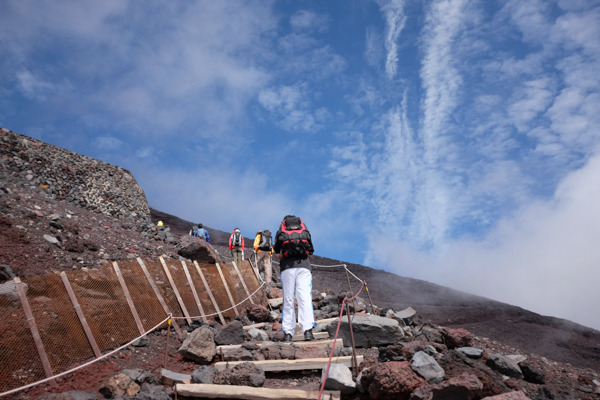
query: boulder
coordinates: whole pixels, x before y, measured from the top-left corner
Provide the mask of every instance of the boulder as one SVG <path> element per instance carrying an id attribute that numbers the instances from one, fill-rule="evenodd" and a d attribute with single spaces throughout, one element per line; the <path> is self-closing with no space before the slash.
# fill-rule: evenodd
<path id="1" fill-rule="evenodd" d="M 516 354 L 514 355 L 506 355 L 506 356 L 514 361 L 518 364 L 527 360 L 527 357 L 522 355 Z"/>
<path id="2" fill-rule="evenodd" d="M 223 357 L 223 361 L 249 361 L 253 360 L 253 355 L 249 351 L 241 347 L 239 348 L 225 350 Z"/>
<path id="3" fill-rule="evenodd" d="M 218 345 L 227 345 L 240 344 L 246 341 L 247 337 L 241 322 L 236 320 L 226 325 L 219 329 L 217 334 L 215 335 L 214 340 Z"/>
<path id="4" fill-rule="evenodd" d="M 482 357 L 484 352 L 482 349 L 479 349 L 471 347 L 460 347 L 456 349 L 456 351 L 461 353 L 470 358 L 474 359 L 478 359 Z"/>
<path id="5" fill-rule="evenodd" d="M 264 371 L 253 363 L 247 362 L 236 365 L 231 369 L 226 369 L 217 373 L 214 379 L 214 384 L 243 386 L 260 387 L 264 384 L 266 378 Z"/>
<path id="6" fill-rule="evenodd" d="M 407 400 L 412 392 L 418 387 L 428 383 L 412 371 L 411 366 L 409 362 L 388 362 L 377 364 L 368 369 L 364 370 L 361 379 L 361 384 L 365 391 L 371 399 L 392 399 Z"/>
<path id="7" fill-rule="evenodd" d="M 434 400 L 461 399 L 468 400 L 478 398 L 478 393 L 483 387 L 482 383 L 475 375 L 464 373 L 438 384 L 429 387 L 429 391 L 431 396 L 429 399 Z"/>
<path id="8" fill-rule="evenodd" d="M 326 379 L 324 388 L 327 390 L 333 390 L 340 391 L 342 395 L 348 395 L 354 393 L 356 390 L 356 385 L 352 379 L 352 373 L 346 365 L 340 364 L 331 364 L 327 375 L 326 377 L 327 368 L 322 368 L 321 383 Z"/>
<path id="9" fill-rule="evenodd" d="M 161 385 L 156 384 L 144 383 L 141 387 L 140 392 L 136 395 L 135 400 L 171 400 L 171 396 L 168 393 L 173 391 Z"/>
<path id="10" fill-rule="evenodd" d="M 525 381 L 536 384 L 545 384 L 545 378 L 544 374 L 529 361 L 523 361 L 518 364 L 523 374 Z"/>
<path id="11" fill-rule="evenodd" d="M 294 358 L 297 359 L 320 358 L 327 358 L 329 355 L 325 348 L 315 345 L 307 345 L 303 346 L 300 346 L 295 352 Z"/>
<path id="12" fill-rule="evenodd" d="M 441 332 L 444 338 L 444 342 L 449 349 L 452 349 L 460 347 L 469 347 L 472 343 L 472 337 L 470 332 L 464 329 L 460 328 L 456 329 L 450 328 L 444 328 Z"/>
<path id="13" fill-rule="evenodd" d="M 486 365 L 492 369 L 504 375 L 511 377 L 518 378 L 522 378 L 522 372 L 520 368 L 517 363 L 513 360 L 503 355 L 499 354 L 490 354 L 486 361 Z"/>
<path id="14" fill-rule="evenodd" d="M 355 316 L 352 321 L 354 339 L 356 347 L 365 348 L 369 346 L 376 347 L 393 344 L 398 342 L 404 337 L 404 333 L 397 321 L 387 318 L 372 315 L 367 317 L 363 316 Z M 338 337 L 343 338 L 346 343 L 351 343 L 350 333 L 347 318 L 342 318 Z M 326 327 L 331 337 L 334 337 L 338 321 L 337 318 Z"/>
<path id="15" fill-rule="evenodd" d="M 151 383 L 157 383 L 155 376 L 151 372 L 139 369 L 125 369 L 120 372 L 126 375 L 131 379 L 140 385 L 146 382 Z"/>
<path id="16" fill-rule="evenodd" d="M 441 368 L 434 358 L 422 351 L 418 351 L 411 360 L 411 366 L 412 370 L 425 379 L 428 383 L 433 384 L 441 383 L 443 381 L 445 374 L 444 370 Z"/>
<path id="17" fill-rule="evenodd" d="M 214 336 L 210 329 L 202 327 L 193 331 L 184 341 L 178 352 L 185 358 L 190 359 L 201 364 L 209 364 L 213 359 L 216 353 L 216 346 L 214 340 Z"/>
<path id="18" fill-rule="evenodd" d="M 268 336 L 266 332 L 262 330 L 252 327 L 247 332 L 247 333 L 250 337 L 252 341 L 263 341 L 268 340 Z"/>
<path id="19" fill-rule="evenodd" d="M 400 318 L 404 321 L 405 325 L 410 325 L 417 314 L 415 310 L 411 307 L 409 307 L 399 312 L 394 313 L 396 317 Z"/>
<path id="20" fill-rule="evenodd" d="M 188 259 L 197 261 L 199 263 L 208 264 L 223 263 L 218 254 L 212 246 L 203 239 L 188 235 L 183 235 L 178 246 L 178 254 L 183 257 Z"/>
<path id="21" fill-rule="evenodd" d="M 119 374 L 112 377 L 100 387 L 99 392 L 106 398 L 111 398 L 117 395 L 121 395 L 132 396 L 140 391 L 140 386 L 137 384 L 125 374 Z"/>
<path id="22" fill-rule="evenodd" d="M 259 304 L 253 304 L 247 307 L 247 313 L 248 317 L 251 321 L 258 322 L 268 322 L 270 319 L 270 311 L 265 307 Z"/>
<path id="23" fill-rule="evenodd" d="M 444 343 L 444 340 L 441 329 L 429 325 L 425 325 L 420 328 L 414 330 L 414 334 L 415 340 L 427 341 L 437 343 Z"/>
<path id="24" fill-rule="evenodd" d="M 283 293 L 282 289 L 276 288 L 271 288 L 268 293 L 268 298 L 273 299 L 281 298 L 283 297 Z"/>
<path id="25" fill-rule="evenodd" d="M 8 280 L 13 278 L 17 276 L 16 275 L 10 266 L 6 264 L 2 264 L 1 266 L 0 264 L 0 281 Z"/>
<path id="26" fill-rule="evenodd" d="M 400 343 L 396 345 L 392 345 L 388 346 L 385 353 L 387 358 L 392 361 L 403 361 L 412 359 L 415 353 L 419 351 L 424 351 L 427 353 L 427 349 L 430 345 L 439 353 L 443 353 L 448 350 L 445 345 L 437 343 L 426 342 L 418 340 L 413 341 Z"/>
<path id="27" fill-rule="evenodd" d="M 258 352 L 260 354 L 267 360 L 292 359 L 294 359 L 296 350 L 299 346 L 287 344 L 274 343 L 269 345 L 262 345 Z"/>
<path id="28" fill-rule="evenodd" d="M 213 384 L 214 378 L 217 372 L 216 368 L 209 366 L 201 366 L 192 373 L 191 378 L 192 383 L 207 384 Z"/>

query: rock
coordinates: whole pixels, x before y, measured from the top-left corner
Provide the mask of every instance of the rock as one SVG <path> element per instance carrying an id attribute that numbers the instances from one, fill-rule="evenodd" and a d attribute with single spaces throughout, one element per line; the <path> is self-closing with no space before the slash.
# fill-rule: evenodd
<path id="1" fill-rule="evenodd" d="M 282 289 L 276 288 L 271 288 L 268 293 L 268 298 L 271 299 L 276 299 L 281 298 L 283 297 L 283 293 Z"/>
<path id="2" fill-rule="evenodd" d="M 523 374 L 525 381 L 536 384 L 545 384 L 545 377 L 543 373 L 538 369 L 529 361 L 523 361 L 518 364 Z"/>
<path id="3" fill-rule="evenodd" d="M 412 359 L 415 353 L 419 351 L 423 351 L 427 352 L 426 350 L 428 346 L 432 346 L 438 353 L 443 353 L 448 350 L 444 344 L 433 343 L 416 340 L 411 342 L 400 343 L 397 345 L 389 345 L 385 351 L 385 354 L 388 359 L 392 361 L 404 361 Z"/>
<path id="4" fill-rule="evenodd" d="M 466 330 L 461 328 L 457 329 L 449 328 L 444 328 L 441 332 L 444 338 L 444 342 L 449 349 L 452 349 L 460 347 L 469 347 L 472 342 L 472 337 L 470 332 Z"/>
<path id="5" fill-rule="evenodd" d="M 123 395 L 132 396 L 140 391 L 140 386 L 137 384 L 125 374 L 119 374 L 112 377 L 100 387 L 99 392 L 106 398 L 111 398 L 117 395 Z"/>
<path id="6" fill-rule="evenodd" d="M 252 341 L 264 341 L 268 340 L 268 336 L 266 332 L 262 330 L 252 327 L 247 332 L 247 333 L 250 337 Z"/>
<path id="7" fill-rule="evenodd" d="M 522 378 L 522 372 L 517 363 L 511 359 L 507 357 L 500 354 L 490 354 L 486 361 L 486 365 L 492 369 L 505 375 L 511 377 Z"/>
<path id="8" fill-rule="evenodd" d="M 444 382 L 431 386 L 430 390 L 432 395 L 432 400 L 461 399 L 470 400 L 476 398 L 478 393 L 483 387 L 482 382 L 474 375 L 463 373 Z"/>
<path id="9" fill-rule="evenodd" d="M 84 252 L 85 248 L 82 240 L 77 238 L 70 238 L 65 241 L 64 245 L 64 249 L 69 252 L 82 253 Z"/>
<path id="10" fill-rule="evenodd" d="M 327 358 L 329 355 L 327 351 L 323 347 L 315 345 L 306 345 L 304 346 L 300 346 L 295 352 L 294 358 L 297 359 L 320 358 Z"/>
<path id="11" fill-rule="evenodd" d="M 219 329 L 217 334 L 215 335 L 214 340 L 218 345 L 227 345 L 240 344 L 246 341 L 247 337 L 242 324 L 240 321 L 233 321 Z"/>
<path id="12" fill-rule="evenodd" d="M 147 346 L 148 342 L 148 338 L 146 337 L 141 337 L 132 343 L 132 346 L 137 347 L 143 347 Z"/>
<path id="13" fill-rule="evenodd" d="M 20 299 L 14 281 L 9 281 L 0 284 L 0 297 L 5 296 L 12 301 L 19 301 Z M 22 286 L 26 294 L 28 291 L 28 285 L 22 282 Z"/>
<path id="14" fill-rule="evenodd" d="M 276 310 L 272 310 L 274 311 L 271 311 L 269 317 L 270 315 L 270 320 L 275 321 L 281 321 L 281 319 L 282 317 L 280 312 Z"/>
<path id="15" fill-rule="evenodd" d="M 214 378 L 217 372 L 216 368 L 209 366 L 201 366 L 192 373 L 191 378 L 192 383 L 209 384 L 213 384 Z"/>
<path id="16" fill-rule="evenodd" d="M 403 319 L 405 325 L 410 325 L 413 321 L 414 318 L 417 314 L 415 310 L 411 307 L 409 307 L 395 314 L 396 317 Z"/>
<path id="17" fill-rule="evenodd" d="M 214 336 L 210 329 L 202 327 L 193 331 L 184 341 L 178 352 L 184 357 L 192 360 L 201 364 L 210 364 L 216 353 L 216 346 L 214 342 Z"/>
<path id="18" fill-rule="evenodd" d="M 178 373 L 162 368 L 161 371 L 161 378 L 160 382 L 164 385 L 171 386 L 175 385 L 177 383 L 191 383 L 191 375 Z"/>
<path id="19" fill-rule="evenodd" d="M 275 343 L 270 345 L 262 345 L 258 351 L 266 360 L 292 359 L 294 359 L 297 346 L 286 344 Z"/>
<path id="20" fill-rule="evenodd" d="M 443 381 L 445 375 L 444 371 L 435 360 L 435 359 L 422 351 L 418 351 L 411 360 L 411 366 L 412 370 L 429 382 L 431 384 L 435 384 L 439 383 Z"/>
<path id="21" fill-rule="evenodd" d="M 408 399 L 411 393 L 418 387 L 428 383 L 412 371 L 411 366 L 409 362 L 389 362 L 377 364 L 363 372 L 361 379 L 361 384 L 367 394 L 368 392 L 371 399 Z"/>
<path id="22" fill-rule="evenodd" d="M 135 396 L 136 400 L 172 400 L 168 392 L 168 389 L 161 385 L 146 383 L 142 384 L 140 392 Z"/>
<path id="23" fill-rule="evenodd" d="M 43 238 L 47 241 L 52 244 L 59 245 L 59 243 L 58 239 L 50 235 L 45 234 L 44 236 L 43 234 Z"/>
<path id="24" fill-rule="evenodd" d="M 567 400 L 574 400 L 575 398 L 573 391 L 571 387 L 565 384 L 566 385 L 543 385 L 538 387 L 537 393 L 535 393 L 537 397 L 532 393 L 532 397 L 536 398 L 544 399 Z"/>
<path id="25" fill-rule="evenodd" d="M 265 307 L 259 304 L 253 304 L 247 307 L 247 313 L 248 317 L 251 321 L 258 322 L 268 322 L 270 319 L 270 311 Z"/>
<path id="26" fill-rule="evenodd" d="M 285 334 L 283 331 L 279 330 L 277 331 L 268 333 L 270 339 L 275 342 L 281 342 L 284 340 Z"/>
<path id="27" fill-rule="evenodd" d="M 524 361 L 528 358 L 522 355 L 505 355 L 510 359 L 511 359 L 517 363 L 518 364 L 519 364 Z"/>
<path id="28" fill-rule="evenodd" d="M 354 393 L 356 390 L 356 385 L 352 379 L 352 373 L 346 365 L 338 364 L 331 364 L 326 378 L 327 367 L 322 369 L 321 384 L 326 377 L 325 386 L 325 390 L 333 390 L 340 391 L 342 395 L 348 395 Z"/>
<path id="29" fill-rule="evenodd" d="M 252 341 L 250 342 L 246 342 L 241 345 L 241 347 L 247 349 L 245 350 L 253 351 L 257 350 L 260 348 L 259 344 Z M 265 340 L 262 344 L 265 345 L 263 344 L 267 343 Z M 270 344 L 272 344 L 272 342 L 268 342 Z"/>
<path id="30" fill-rule="evenodd" d="M 365 393 L 364 387 L 362 385 L 361 380 L 364 372 L 368 370 L 370 367 L 368 368 L 364 368 L 358 375 L 355 382 L 356 388 L 360 393 Z"/>
<path id="31" fill-rule="evenodd" d="M 432 326 L 426 325 L 414 331 L 414 336 L 416 340 L 427 341 L 437 343 L 444 343 L 444 339 L 441 331 L 442 330 Z"/>
<path id="32" fill-rule="evenodd" d="M 264 371 L 253 363 L 247 362 L 236 365 L 231 369 L 226 369 L 217 373 L 214 379 L 214 384 L 243 386 L 260 387 L 265 383 L 265 375 Z"/>
<path id="33" fill-rule="evenodd" d="M 484 352 L 483 350 L 471 347 L 461 347 L 456 349 L 456 351 L 461 353 L 472 359 L 478 359 L 482 357 Z"/>
<path id="34" fill-rule="evenodd" d="M 510 392 L 488 397 L 483 398 L 482 400 L 530 400 L 530 399 L 523 391 L 519 390 L 519 391 Z"/>
<path id="35" fill-rule="evenodd" d="M 12 279 L 16 276 L 10 266 L 5 264 L 1 264 L 3 265 L 0 265 L 0 281 L 2 281 Z"/>
<path id="36" fill-rule="evenodd" d="M 202 239 L 188 235 L 181 236 L 181 240 L 179 246 L 178 254 L 183 257 L 188 259 L 197 261 L 199 263 L 210 264 L 223 263 L 218 254 L 211 245 Z"/>
<path id="37" fill-rule="evenodd" d="M 223 356 L 223 361 L 250 361 L 254 359 L 251 352 L 243 348 L 236 348 L 234 349 L 229 349 L 224 351 Z"/>
<path id="38" fill-rule="evenodd" d="M 127 376 L 134 381 L 140 385 L 141 385 L 145 382 L 156 383 L 157 381 L 155 377 L 151 372 L 139 369 L 124 369 L 121 373 Z"/>
<path id="39" fill-rule="evenodd" d="M 352 322 L 355 345 L 360 348 L 365 348 L 369 346 L 376 347 L 387 345 L 399 342 L 405 336 L 397 321 L 387 318 L 372 315 L 367 317 L 361 316 L 355 316 Z M 340 325 L 339 338 L 343 338 L 345 343 L 351 343 L 350 335 L 347 318 L 343 318 Z M 337 318 L 328 325 L 327 330 L 331 337 L 334 337 L 338 322 Z"/>
<path id="40" fill-rule="evenodd" d="M 281 298 L 277 298 L 279 299 L 273 299 L 269 300 L 269 303 L 272 308 L 280 308 L 283 304 L 283 299 Z"/>

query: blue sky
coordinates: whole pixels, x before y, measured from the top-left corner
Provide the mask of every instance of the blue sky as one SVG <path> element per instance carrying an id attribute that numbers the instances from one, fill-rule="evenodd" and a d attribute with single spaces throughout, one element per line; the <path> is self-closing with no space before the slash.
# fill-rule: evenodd
<path id="1" fill-rule="evenodd" d="M 514 1 L 453 0 L 331 1 L 49 1 L 8 0 L 0 3 L 0 126 L 130 169 L 145 191 L 151 207 L 228 232 L 238 225 L 247 236 L 263 228 L 275 229 L 285 214 L 301 215 L 312 232 L 317 254 L 367 265 L 426 280 L 600 328 L 600 316 L 588 313 L 591 304 L 600 304 L 600 183 L 600 2 L 596 0 Z"/>

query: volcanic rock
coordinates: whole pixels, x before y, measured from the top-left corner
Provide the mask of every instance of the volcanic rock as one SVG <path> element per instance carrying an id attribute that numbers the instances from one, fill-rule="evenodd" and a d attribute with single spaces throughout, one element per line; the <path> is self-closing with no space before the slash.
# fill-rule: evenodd
<path id="1" fill-rule="evenodd" d="M 283 344 L 276 343 L 268 345 L 264 345 L 257 351 L 267 360 L 293 359 L 298 346 L 287 344 Z"/>
<path id="2" fill-rule="evenodd" d="M 490 354 L 486 361 L 486 365 L 492 369 L 501 373 L 509 377 L 522 378 L 522 372 L 517 363 L 513 360 L 507 357 L 500 354 Z"/>
<path id="3" fill-rule="evenodd" d="M 431 384 L 435 384 L 440 383 L 444 379 L 445 373 L 444 371 L 435 360 L 435 359 L 424 352 L 420 351 L 415 354 L 411 360 L 411 366 L 412 370 L 425 379 Z"/>
<path id="4" fill-rule="evenodd" d="M 339 390 L 342 395 L 348 395 L 354 393 L 356 390 L 356 385 L 352 379 L 352 373 L 346 365 L 340 364 L 331 364 L 326 378 L 327 367 L 322 369 L 321 381 L 322 383 L 326 376 L 325 389 L 328 390 Z"/>
<path id="5" fill-rule="evenodd" d="M 361 384 L 366 392 L 368 393 L 371 399 L 393 399 L 405 400 L 409 399 L 411 393 L 418 387 L 428 383 L 412 371 L 411 366 L 409 362 L 389 362 L 377 364 L 367 370 L 364 370 L 361 379 Z"/>
<path id="6" fill-rule="evenodd" d="M 485 398 L 481 400 L 527 400 L 531 399 L 521 390 L 507 393 L 505 393 L 489 397 L 485 397 Z"/>
<path id="7" fill-rule="evenodd" d="M 123 395 L 132 396 L 140 391 L 140 386 L 137 384 L 125 374 L 119 374 L 112 377 L 100 387 L 99 392 L 106 398 L 111 398 L 117 395 Z"/>
<path id="8" fill-rule="evenodd" d="M 258 304 L 253 304 L 247 307 L 247 311 L 248 317 L 251 321 L 258 322 L 268 322 L 270 319 L 270 312 L 267 308 L 262 305 Z"/>
<path id="9" fill-rule="evenodd" d="M 243 348 L 235 348 L 233 349 L 229 349 L 224 351 L 223 357 L 223 361 L 250 361 L 254 359 L 251 352 Z"/>
<path id="10" fill-rule="evenodd" d="M 483 351 L 483 350 L 471 347 L 461 347 L 456 349 L 456 351 L 461 353 L 472 359 L 478 359 L 482 357 L 484 352 Z"/>
<path id="11" fill-rule="evenodd" d="M 240 344 L 246 341 L 247 337 L 242 324 L 240 321 L 235 320 L 219 329 L 217 334 L 215 335 L 214 340 L 218 345 L 227 345 Z"/>
<path id="12" fill-rule="evenodd" d="M 295 352 L 294 358 L 297 359 L 320 358 L 327 358 L 329 354 L 323 347 L 315 345 L 307 345 L 303 346 L 300 346 Z"/>
<path id="13" fill-rule="evenodd" d="M 208 264 L 223 263 L 218 254 L 210 244 L 203 240 L 203 239 L 188 235 L 181 236 L 181 239 L 178 248 L 178 254 L 183 257 L 201 263 Z"/>
<path id="14" fill-rule="evenodd" d="M 214 378 L 217 372 L 216 368 L 209 366 L 201 366 L 193 372 L 191 378 L 192 383 L 209 384 L 213 384 Z"/>
<path id="15" fill-rule="evenodd" d="M 372 315 L 367 317 L 361 316 L 354 316 L 352 323 L 355 345 L 360 348 L 365 348 L 369 346 L 376 347 L 393 344 L 398 342 L 404 337 L 404 333 L 397 321 L 387 318 Z M 344 339 L 344 342 L 351 343 L 349 327 L 347 319 L 343 318 L 341 323 L 338 337 Z M 332 338 L 337 328 L 338 320 L 336 319 L 326 328 Z"/>
<path id="16" fill-rule="evenodd" d="M 243 386 L 260 387 L 264 384 L 266 378 L 264 371 L 253 363 L 247 362 L 236 365 L 232 368 L 221 371 L 214 377 L 214 384 Z"/>
<path id="17" fill-rule="evenodd" d="M 216 354 L 216 348 L 214 340 L 214 336 L 210 329 L 202 327 L 195 330 L 187 337 L 178 351 L 184 358 L 190 359 L 201 364 L 209 364 Z"/>
<path id="18" fill-rule="evenodd" d="M 469 347 L 472 342 L 472 337 L 470 332 L 466 330 L 461 328 L 457 329 L 449 328 L 444 328 L 441 332 L 444 338 L 444 342 L 449 349 L 453 349 L 459 347 Z"/>

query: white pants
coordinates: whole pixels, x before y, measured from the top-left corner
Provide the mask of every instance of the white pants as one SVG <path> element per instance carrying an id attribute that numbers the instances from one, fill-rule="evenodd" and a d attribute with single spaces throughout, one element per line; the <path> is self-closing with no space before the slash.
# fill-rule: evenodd
<path id="1" fill-rule="evenodd" d="M 283 291 L 282 328 L 283 332 L 294 335 L 296 324 L 296 319 L 294 303 L 294 295 L 298 302 L 298 320 L 303 332 L 314 327 L 314 316 L 312 302 L 312 274 L 307 268 L 290 268 L 281 272 L 281 279 Z"/>

